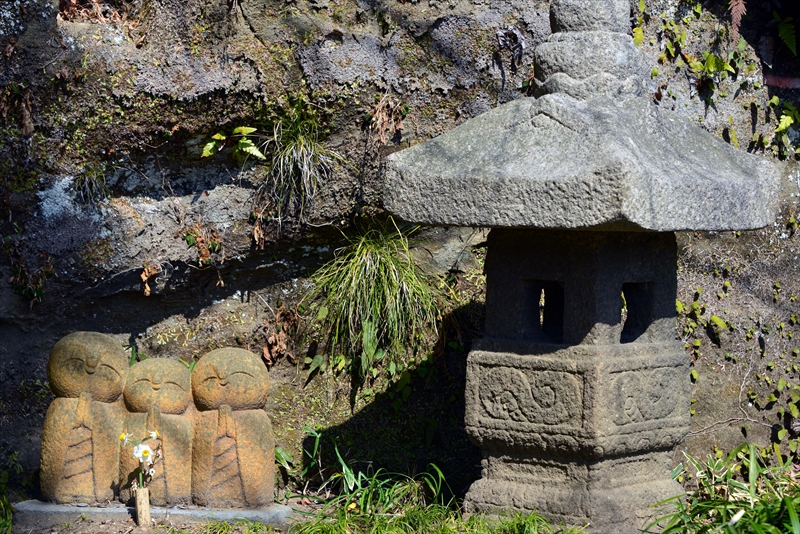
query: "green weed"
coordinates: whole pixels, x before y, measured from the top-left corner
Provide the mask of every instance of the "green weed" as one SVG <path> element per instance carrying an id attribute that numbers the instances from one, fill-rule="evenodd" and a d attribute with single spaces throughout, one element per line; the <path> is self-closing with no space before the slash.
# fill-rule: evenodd
<path id="1" fill-rule="evenodd" d="M 4 470 L 0 472 L 0 534 L 10 534 L 12 531 L 12 507 L 9 500 L 7 492 L 8 475 L 8 471 Z"/>
<path id="2" fill-rule="evenodd" d="M 657 526 L 663 528 L 662 534 L 684 533 L 688 534 L 717 532 L 726 534 L 763 533 L 776 534 L 788 532 L 800 534 L 800 521 L 797 516 L 800 505 L 800 487 L 790 459 L 771 468 L 764 465 L 758 457 L 762 456 L 753 444 L 744 444 L 734 450 L 724 459 L 709 455 L 705 464 L 685 454 L 689 466 L 694 468 L 695 473 L 688 472 L 681 466 L 672 473 L 675 478 L 694 477 L 698 487 L 687 496 L 680 495 L 657 504 L 672 504 L 676 510 L 661 517 L 646 527 L 648 531 Z"/>
<path id="3" fill-rule="evenodd" d="M 14 293 L 28 301 L 31 309 L 36 302 L 41 302 L 44 295 L 45 280 L 54 274 L 54 261 L 46 252 L 42 252 L 39 259 L 39 267 L 32 271 L 29 267 L 26 259 L 10 239 L 6 238 L 3 242 L 3 246 L 9 257 L 13 273 L 10 280 Z"/>
<path id="4" fill-rule="evenodd" d="M 347 463 L 334 444 L 338 468 L 317 490 L 317 495 L 333 495 L 317 513 L 307 515 L 310 520 L 291 526 L 290 534 L 347 533 L 353 534 L 368 533 L 460 533 L 477 534 L 492 533 L 515 534 L 530 534 L 581 533 L 584 529 L 566 529 L 554 527 L 538 514 L 517 512 L 502 515 L 498 518 L 490 518 L 476 513 L 465 520 L 455 500 L 445 496 L 452 494 L 441 470 L 434 464 L 429 465 L 426 471 L 415 477 L 379 469 L 373 472 L 356 471 Z"/>
<path id="5" fill-rule="evenodd" d="M 264 107 L 270 111 L 261 120 L 271 134 L 260 133 L 256 127 L 242 126 L 234 128 L 230 136 L 217 132 L 205 146 L 201 156 L 209 157 L 227 146 L 231 146 L 235 157 L 243 161 L 250 157 L 269 162 L 269 172 L 257 189 L 253 204 L 253 214 L 259 224 L 266 219 L 272 218 L 279 222 L 290 216 L 302 221 L 315 198 L 320 183 L 331 176 L 335 162 L 347 163 L 340 154 L 325 147 L 321 139 L 325 126 L 330 120 L 328 109 L 317 104 L 302 91 L 287 96 L 271 105 Z"/>
<path id="6" fill-rule="evenodd" d="M 94 203 L 98 201 L 109 197 L 111 194 L 106 182 L 105 169 L 103 165 L 97 165 L 87 164 L 81 173 L 76 176 L 73 185 L 84 203 Z"/>
<path id="7" fill-rule="evenodd" d="M 404 347 L 419 347 L 425 334 L 436 331 L 437 306 L 435 292 L 413 260 L 409 251 L 407 235 L 390 219 L 386 222 L 371 227 L 348 239 L 349 243 L 341 249 L 333 260 L 322 267 L 313 275 L 314 289 L 305 297 L 310 301 L 322 296 L 323 302 L 317 315 L 327 339 L 327 358 L 321 353 L 308 363 L 312 372 L 318 369 L 323 372 L 329 367 L 339 372 L 348 367 L 362 378 L 369 373 L 377 377 L 380 365 L 387 368 L 405 352 Z"/>
<path id="8" fill-rule="evenodd" d="M 441 504 L 409 505 L 387 514 L 364 514 L 351 505 L 339 506 L 333 513 L 319 514 L 310 521 L 292 526 L 289 531 L 290 534 L 392 533 L 461 534 L 576 534 L 585 533 L 585 529 L 554 526 L 536 513 L 523 513 L 503 514 L 496 518 L 492 518 L 477 514 L 464 518 L 459 510 Z"/>
<path id="9" fill-rule="evenodd" d="M 272 138 L 264 146 L 272 151 L 270 178 L 259 189 L 260 194 L 270 198 L 277 209 L 277 218 L 281 219 L 284 215 L 293 215 L 303 220 L 306 208 L 315 200 L 319 182 L 329 178 L 335 161 L 344 161 L 341 155 L 324 147 L 320 140 L 320 132 L 322 125 L 322 111 L 304 95 L 300 94 L 295 96 L 287 95 L 285 104 L 277 108 L 277 116 L 274 121 Z"/>

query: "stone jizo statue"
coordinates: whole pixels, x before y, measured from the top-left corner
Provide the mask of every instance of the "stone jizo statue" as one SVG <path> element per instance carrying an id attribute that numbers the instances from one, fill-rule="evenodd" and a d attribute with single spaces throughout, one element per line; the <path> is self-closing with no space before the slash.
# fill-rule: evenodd
<path id="1" fill-rule="evenodd" d="M 63 338 L 53 348 L 48 365 L 48 378 L 55 397 L 46 416 L 42 440 L 41 477 L 43 494 L 49 500 L 61 503 L 79 502 L 92 503 L 115 499 L 130 500 L 132 486 L 139 481 L 140 461 L 134 457 L 125 437 L 157 436 L 159 459 L 151 465 L 145 478 L 153 505 L 171 505 L 190 502 L 213 507 L 265 507 L 273 502 L 274 478 L 274 438 L 270 420 L 264 409 L 269 390 L 269 374 L 259 358 L 244 349 L 221 349 L 213 351 L 199 361 L 192 372 L 183 364 L 171 359 L 148 359 L 130 366 L 121 346 L 108 335 L 78 331 Z"/>
<path id="2" fill-rule="evenodd" d="M 60 340 L 52 350 L 48 365 L 48 379 L 55 398 L 48 409 L 43 430 L 41 466 L 41 488 L 46 498 L 58 502 L 90 502 L 112 500 L 118 492 L 119 454 L 119 435 L 123 427 L 124 413 L 121 398 L 128 363 L 120 346 L 111 338 L 102 334 L 87 332 L 76 332 Z"/>
<path id="3" fill-rule="evenodd" d="M 193 493 L 195 502 L 202 505 L 212 505 L 260 507 L 272 503 L 274 483 L 274 438 L 270 420 L 264 408 L 269 390 L 268 372 L 259 358 L 246 350 L 234 348 L 225 348 L 212 351 L 199 361 L 192 374 L 192 391 L 199 411 L 195 423 L 195 438 L 192 463 Z"/>
<path id="4" fill-rule="evenodd" d="M 127 410 L 124 433 L 142 437 L 151 431 L 157 432 L 162 445 L 163 461 L 154 465 L 155 473 L 149 483 L 151 503 L 155 505 L 171 505 L 191 502 L 191 470 L 194 411 L 191 394 L 190 372 L 186 366 L 174 360 L 164 359 L 149 359 L 132 366 L 128 374 L 124 390 L 124 399 Z M 122 500 L 130 498 L 129 491 L 136 476 L 136 469 L 139 463 L 131 454 L 122 453 L 121 458 L 120 486 Z"/>

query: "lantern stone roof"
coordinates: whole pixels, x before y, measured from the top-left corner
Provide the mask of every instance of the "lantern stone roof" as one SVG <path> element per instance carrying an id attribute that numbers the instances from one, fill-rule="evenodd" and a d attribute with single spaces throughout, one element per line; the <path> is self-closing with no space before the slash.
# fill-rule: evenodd
<path id="1" fill-rule="evenodd" d="M 518 228 L 587 229 L 633 231 L 719 230 L 750 229 L 766 226 L 774 220 L 780 177 L 775 164 L 736 149 L 687 119 L 644 97 L 646 62 L 631 37 L 618 31 L 627 21 L 628 0 L 552 0 L 551 15 L 555 32 L 536 51 L 536 85 L 539 97 L 518 99 L 493 109 L 440 136 L 390 156 L 386 165 L 385 208 L 406 221 L 422 224 Z M 596 29 L 604 20 L 609 30 Z M 584 17 L 590 7 L 594 17 Z"/>

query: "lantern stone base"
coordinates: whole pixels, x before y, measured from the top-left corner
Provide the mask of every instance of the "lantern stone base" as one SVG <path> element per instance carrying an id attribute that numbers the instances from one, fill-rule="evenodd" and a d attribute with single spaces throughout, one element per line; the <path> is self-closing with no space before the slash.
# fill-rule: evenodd
<path id="1" fill-rule="evenodd" d="M 509 509 L 535 511 L 555 521 L 579 526 L 590 524 L 590 532 L 635 533 L 658 512 L 649 506 L 683 492 L 681 486 L 670 478 L 673 462 L 670 450 L 683 438 L 689 426 L 688 358 L 678 342 L 638 343 L 608 346 L 586 345 L 571 346 L 483 339 L 467 359 L 466 426 L 471 439 L 483 449 L 482 478 L 471 486 L 464 503 L 469 511 L 495 512 Z"/>
<path id="2" fill-rule="evenodd" d="M 529 456 L 487 454 L 483 461 L 483 476 L 470 487 L 465 499 L 465 508 L 471 512 L 494 513 L 511 509 L 537 512 L 557 523 L 580 526 L 589 525 L 591 532 L 603 533 L 634 534 L 660 513 L 651 505 L 684 492 L 682 487 L 669 476 L 673 461 L 670 452 L 663 451 L 598 461 L 577 461 L 561 458 L 540 458 Z"/>

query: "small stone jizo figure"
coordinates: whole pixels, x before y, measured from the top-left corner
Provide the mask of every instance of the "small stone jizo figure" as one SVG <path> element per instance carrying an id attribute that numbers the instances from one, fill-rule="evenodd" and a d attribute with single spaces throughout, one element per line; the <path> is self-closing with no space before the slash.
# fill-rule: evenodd
<path id="1" fill-rule="evenodd" d="M 56 502 L 99 502 L 114 499 L 118 489 L 120 444 L 118 437 L 122 429 L 123 413 L 121 398 L 128 363 L 119 344 L 112 337 L 92 332 L 76 332 L 61 339 L 53 348 L 48 365 L 48 380 L 56 397 L 50 405 L 45 420 L 42 439 L 41 485 L 44 496 Z"/>
<path id="2" fill-rule="evenodd" d="M 153 465 L 154 474 L 147 485 L 150 490 L 150 502 L 155 505 L 170 505 L 191 502 L 191 469 L 194 408 L 191 399 L 190 369 L 175 360 L 150 358 L 136 364 L 129 370 L 124 389 L 124 399 L 128 414 L 126 418 L 124 432 L 133 436 L 143 436 L 152 431 L 157 432 L 164 460 Z M 121 456 L 120 487 L 122 500 L 128 500 L 132 482 L 136 479 L 137 459 L 125 451 Z"/>
<path id="3" fill-rule="evenodd" d="M 199 360 L 191 374 L 192 390 L 198 411 L 196 416 L 192 465 L 192 495 L 195 503 L 208 506 L 257 507 L 266 506 L 272 503 L 275 471 L 274 452 L 274 438 L 270 420 L 264 409 L 269 390 L 269 374 L 260 359 L 244 349 L 225 348 L 212 351 Z"/>

